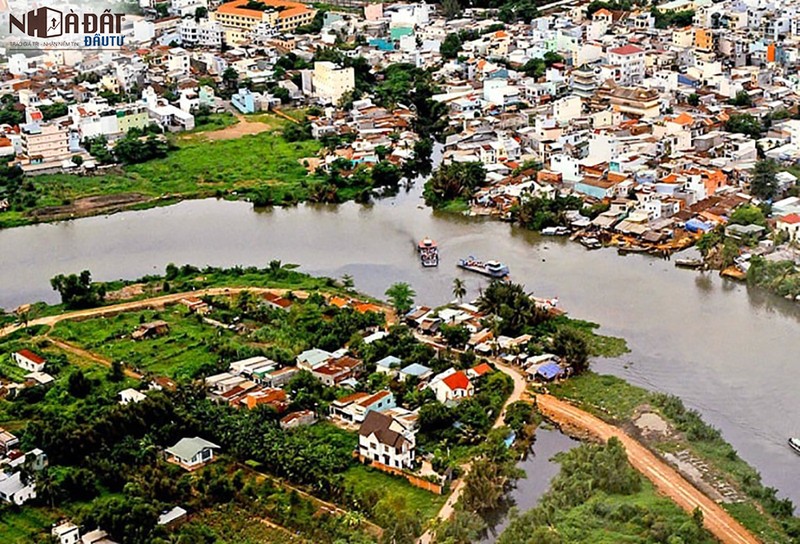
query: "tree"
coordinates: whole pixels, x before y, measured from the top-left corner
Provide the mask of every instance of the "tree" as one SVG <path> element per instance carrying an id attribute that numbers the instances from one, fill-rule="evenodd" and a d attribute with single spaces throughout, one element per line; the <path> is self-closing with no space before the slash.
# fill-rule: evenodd
<path id="1" fill-rule="evenodd" d="M 737 92 L 734 98 L 729 101 L 730 104 L 735 106 L 740 107 L 746 108 L 752 106 L 752 99 L 747 91 L 742 90 Z"/>
<path id="2" fill-rule="evenodd" d="M 85 398 L 90 392 L 92 385 L 90 380 L 85 375 L 81 369 L 79 369 L 70 374 L 68 381 L 68 390 L 69 394 L 76 398 Z"/>
<path id="3" fill-rule="evenodd" d="M 462 42 L 458 33 L 448 33 L 446 36 L 440 47 L 440 53 L 443 58 L 452 59 L 456 58 L 461 50 L 462 46 Z"/>
<path id="4" fill-rule="evenodd" d="M 229 66 L 223 73 L 222 80 L 226 88 L 230 91 L 234 91 L 238 87 L 239 73 L 233 66 Z"/>
<path id="5" fill-rule="evenodd" d="M 83 164 L 84 160 L 82 156 L 78 155 L 73 155 L 71 159 L 71 160 L 75 165 L 79 167 Z"/>
<path id="6" fill-rule="evenodd" d="M 464 347 L 469 340 L 470 336 L 469 329 L 462 325 L 442 325 L 440 328 L 440 332 L 449 346 L 459 349 Z"/>
<path id="7" fill-rule="evenodd" d="M 463 298 L 467 293 L 465 283 L 461 278 L 454 278 L 453 283 L 452 292 L 453 296 L 461 302 Z"/>
<path id="8" fill-rule="evenodd" d="M 757 162 L 754 168 L 750 184 L 750 193 L 757 198 L 764 200 L 771 200 L 777 196 L 778 188 L 778 183 L 776 175 L 778 170 L 777 165 L 773 160 L 763 160 Z"/>
<path id="9" fill-rule="evenodd" d="M 347 291 L 352 291 L 355 285 L 354 280 L 352 275 L 348 274 L 344 274 L 341 279 L 342 287 Z"/>
<path id="10" fill-rule="evenodd" d="M 767 226 L 767 222 L 763 212 L 760 207 L 751 205 L 741 205 L 733 211 L 729 219 L 729 224 L 752 225 Z"/>
<path id="11" fill-rule="evenodd" d="M 572 367 L 576 373 L 580 373 L 588 369 L 589 363 L 589 347 L 586 338 L 581 332 L 569 327 L 560 327 L 553 336 L 552 347 L 554 353 L 565 358 Z"/>
<path id="12" fill-rule="evenodd" d="M 59 274 L 51 279 L 51 284 L 52 288 L 60 293 L 62 302 L 68 309 L 77 309 L 94 307 L 102 303 L 105 297 L 106 290 L 104 285 L 93 284 L 91 280 L 91 274 L 88 270 L 84 270 L 79 275 L 73 274 L 67 275 Z"/>
<path id="13" fill-rule="evenodd" d="M 199 22 L 199 20 L 207 17 L 208 15 L 208 10 L 205 6 L 200 6 L 195 9 L 195 12 L 194 17 L 196 22 Z"/>
<path id="14" fill-rule="evenodd" d="M 441 7 L 443 14 L 447 19 L 451 19 L 455 17 L 460 14 L 461 10 L 461 6 L 458 0 L 442 0 Z"/>
<path id="15" fill-rule="evenodd" d="M 402 316 L 410 311 L 413 305 L 416 294 L 409 284 L 404 282 L 398 282 L 393 284 L 387 289 L 385 293 L 398 315 Z"/>
<path id="16" fill-rule="evenodd" d="M 687 98 L 687 103 L 692 106 L 694 107 L 698 106 L 700 102 L 700 98 L 698 94 L 696 93 L 691 93 Z"/>
<path id="17" fill-rule="evenodd" d="M 459 199 L 463 200 L 468 199 L 476 188 L 484 184 L 486 177 L 486 172 L 481 162 L 454 162 L 453 163 L 441 165 L 434 173 L 426 184 L 424 193 L 426 204 L 436 207 L 444 205 L 451 201 Z"/>
<path id="18" fill-rule="evenodd" d="M 760 137 L 763 128 L 761 123 L 757 118 L 748 113 L 740 114 L 735 113 L 730 115 L 725 124 L 726 131 L 748 135 L 752 138 L 756 139 Z"/>

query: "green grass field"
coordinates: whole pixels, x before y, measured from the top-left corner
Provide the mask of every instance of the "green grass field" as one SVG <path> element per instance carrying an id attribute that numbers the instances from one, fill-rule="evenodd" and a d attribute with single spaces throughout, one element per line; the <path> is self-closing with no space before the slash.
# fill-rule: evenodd
<path id="1" fill-rule="evenodd" d="M 55 328 L 52 335 L 78 345 L 99 355 L 115 361 L 123 361 L 130 367 L 181 380 L 194 378 L 204 366 L 214 364 L 219 358 L 208 349 L 211 342 L 219 338 L 232 338 L 232 333 L 198 321 L 195 315 L 187 316 L 182 306 L 174 306 L 160 312 L 148 311 L 126 313 L 107 318 L 99 318 L 81 321 L 67 321 L 59 323 Z M 170 332 L 160 337 L 135 341 L 129 337 L 142 321 L 148 322 L 161 318 L 170 324 Z"/>
<path id="2" fill-rule="evenodd" d="M 381 472 L 363 465 L 356 465 L 346 471 L 343 475 L 346 486 L 355 490 L 360 493 L 374 491 L 382 498 L 392 494 L 403 497 L 408 508 L 418 512 L 422 518 L 423 523 L 435 517 L 446 500 L 446 495 L 438 495 L 413 486 L 404 479 Z"/>
<path id="3" fill-rule="evenodd" d="M 34 542 L 41 542 L 40 537 L 43 528 L 47 528 L 58 519 L 57 513 L 41 508 L 23 507 L 15 511 L 11 509 L 0 512 L 0 533 L 3 544 L 30 544 Z"/>
<path id="4" fill-rule="evenodd" d="M 273 119 L 274 130 L 233 139 L 215 141 L 193 136 L 177 140 L 178 149 L 174 150 L 165 158 L 123 167 L 97 175 L 54 174 L 31 177 L 35 187 L 36 203 L 33 210 L 51 207 L 62 207 L 84 197 L 129 194 L 140 195 L 145 199 L 163 198 L 169 196 L 178 199 L 200 198 L 218 196 L 240 197 L 260 188 L 269 188 L 276 202 L 282 202 L 284 198 L 304 201 L 308 196 L 308 184 L 319 180 L 314 176 L 309 176 L 299 159 L 316 155 L 321 146 L 317 141 L 287 142 L 282 138 L 281 129 L 289 121 Z M 34 219 L 27 214 L 32 210 L 4 212 L 0 216 L 0 229 L 31 223 Z M 203 127 L 204 131 L 223 127 L 228 121 L 222 118 L 215 120 L 212 128 Z M 74 213 L 63 208 L 57 213 Z"/>

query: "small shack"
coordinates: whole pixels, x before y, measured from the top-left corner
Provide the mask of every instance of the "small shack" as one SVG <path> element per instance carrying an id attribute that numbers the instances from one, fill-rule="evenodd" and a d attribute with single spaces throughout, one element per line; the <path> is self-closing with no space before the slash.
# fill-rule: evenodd
<path id="1" fill-rule="evenodd" d="M 160 320 L 142 324 L 132 333 L 132 340 L 138 340 L 157 337 L 169 333 L 169 325 L 166 321 Z"/>

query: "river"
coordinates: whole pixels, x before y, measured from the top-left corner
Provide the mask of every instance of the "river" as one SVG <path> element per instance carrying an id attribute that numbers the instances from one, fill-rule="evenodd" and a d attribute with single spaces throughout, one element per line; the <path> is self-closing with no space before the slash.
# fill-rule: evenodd
<path id="1" fill-rule="evenodd" d="M 524 477 L 517 481 L 516 487 L 509 492 L 509 506 L 517 509 L 520 514 L 537 506 L 541 498 L 549 488 L 554 477 L 559 473 L 561 465 L 553 459 L 556 454 L 566 452 L 579 445 L 578 441 L 567 436 L 555 429 L 541 426 L 536 431 L 535 438 L 530 451 L 524 459 L 517 464 L 517 468 L 521 469 L 524 473 Z M 502 512 L 498 512 L 496 521 L 490 519 L 489 523 L 493 524 L 478 544 L 494 544 L 510 523 L 510 511 L 507 509 Z"/>
<path id="2" fill-rule="evenodd" d="M 291 208 L 254 211 L 249 203 L 213 200 L 189 201 L 166 207 L 0 231 L 0 307 L 10 308 L 35 300 L 57 301 L 48 279 L 57 274 L 90 269 L 97 280 L 132 278 L 163 271 L 167 263 L 228 266 L 237 264 L 265 266 L 271 258 L 301 265 L 303 271 L 337 277 L 351 273 L 358 289 L 379 297 L 392 282 L 407 281 L 416 289 L 418 302 L 432 305 L 450 301 L 453 277 L 463 277 L 472 296 L 487 281 L 455 267 L 456 259 L 467 255 L 503 260 L 510 266 L 512 278 L 540 296 L 558 296 L 561 304 L 573 316 L 603 323 L 601 332 L 626 338 L 632 352 L 619 359 L 595 361 L 593 368 L 620 376 L 637 384 L 677 395 L 721 430 L 742 456 L 760 470 L 765 482 L 800 504 L 800 458 L 786 446 L 787 436 L 800 436 L 800 403 L 797 399 L 800 306 L 719 278 L 716 274 L 678 270 L 669 262 L 638 254 L 621 257 L 611 249 L 590 252 L 569 240 L 546 238 L 501 222 L 438 214 L 422 206 L 418 188 L 368 206 L 349 203 L 337 206 L 303 205 Z M 427 235 L 440 242 L 442 264 L 436 269 L 421 269 L 412 243 Z"/>

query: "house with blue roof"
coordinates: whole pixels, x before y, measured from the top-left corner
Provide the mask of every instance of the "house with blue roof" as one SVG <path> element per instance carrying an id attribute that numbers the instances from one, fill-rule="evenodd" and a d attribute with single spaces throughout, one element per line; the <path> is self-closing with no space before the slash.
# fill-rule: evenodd
<path id="1" fill-rule="evenodd" d="M 412 377 L 417 379 L 420 382 L 426 382 L 433 374 L 432 369 L 424 365 L 417 363 L 413 363 L 401 369 L 398 374 L 398 378 L 401 382 Z"/>

